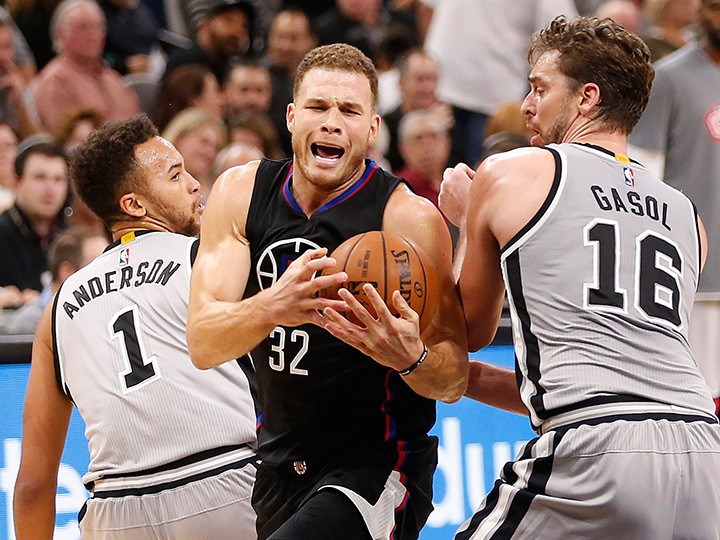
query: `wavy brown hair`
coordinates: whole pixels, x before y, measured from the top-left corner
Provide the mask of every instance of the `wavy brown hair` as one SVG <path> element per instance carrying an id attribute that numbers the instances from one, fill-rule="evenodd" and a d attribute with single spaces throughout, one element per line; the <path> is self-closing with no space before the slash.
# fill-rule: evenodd
<path id="1" fill-rule="evenodd" d="M 531 46 L 528 53 L 528 59 L 533 66 L 544 53 L 555 50 L 559 51 L 558 67 L 560 72 L 575 82 L 578 88 L 585 83 L 595 83 L 599 87 L 601 100 L 598 106 L 598 119 L 602 120 L 613 130 L 629 134 L 637 123 L 647 105 L 654 74 L 648 48 L 640 38 L 624 29 L 612 20 L 581 17 L 568 21 L 563 15 L 556 18 L 546 27 L 533 35 Z"/>

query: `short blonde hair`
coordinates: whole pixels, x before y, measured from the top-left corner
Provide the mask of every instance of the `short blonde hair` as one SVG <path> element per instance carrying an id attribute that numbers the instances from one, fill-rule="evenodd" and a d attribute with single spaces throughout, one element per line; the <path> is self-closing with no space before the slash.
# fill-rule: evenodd
<path id="1" fill-rule="evenodd" d="M 162 137 L 175 145 L 179 139 L 208 125 L 215 127 L 220 135 L 221 143 L 220 147 L 224 147 L 227 140 L 227 131 L 223 122 L 219 119 L 212 116 L 202 109 L 194 108 L 187 108 L 176 115 L 169 123 L 162 133 Z"/>

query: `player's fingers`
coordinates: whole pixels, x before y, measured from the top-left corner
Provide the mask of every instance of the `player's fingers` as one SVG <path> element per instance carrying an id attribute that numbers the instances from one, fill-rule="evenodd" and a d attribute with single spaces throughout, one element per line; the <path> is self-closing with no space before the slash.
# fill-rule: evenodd
<path id="1" fill-rule="evenodd" d="M 314 293 L 326 288 L 333 288 L 340 285 L 346 281 L 347 281 L 348 277 L 347 273 L 343 272 L 338 272 L 338 273 L 326 275 L 320 275 L 312 279 L 311 285 Z"/>
<path id="2" fill-rule="evenodd" d="M 393 292 L 392 299 L 394 305 L 401 317 L 402 318 L 409 321 L 414 322 L 419 320 L 419 316 L 402 296 L 398 290 Z"/>
<path id="3" fill-rule="evenodd" d="M 302 306 L 306 309 L 322 311 L 328 308 L 342 312 L 350 309 L 346 302 L 341 299 L 340 300 L 317 297 L 307 300 L 307 305 Z"/>
<path id="4" fill-rule="evenodd" d="M 388 307 L 375 288 L 371 285 L 366 283 L 363 287 L 363 291 L 370 302 L 376 314 L 376 318 L 385 324 L 392 318 L 394 318 Z"/>
<path id="5" fill-rule="evenodd" d="M 339 297 L 346 302 L 349 308 L 366 328 L 369 328 L 371 324 L 375 324 L 376 320 L 369 312 L 364 305 L 359 302 L 356 297 L 345 288 L 341 288 L 338 292 Z"/>

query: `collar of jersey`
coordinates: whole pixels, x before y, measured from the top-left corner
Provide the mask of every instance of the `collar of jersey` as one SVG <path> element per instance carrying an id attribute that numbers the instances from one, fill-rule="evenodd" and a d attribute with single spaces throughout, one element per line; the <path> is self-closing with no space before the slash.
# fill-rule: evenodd
<path id="1" fill-rule="evenodd" d="M 346 190 L 330 201 L 318 208 L 315 213 L 323 212 L 345 201 L 361 190 L 367 183 L 374 173 L 379 167 L 375 162 L 369 159 L 365 159 L 366 168 L 362 176 L 352 185 Z M 303 212 L 300 206 L 292 193 L 291 186 L 293 174 L 293 165 L 291 165 L 283 185 L 283 194 L 285 199 L 294 211 L 302 214 Z"/>
<path id="2" fill-rule="evenodd" d="M 582 143 L 576 142 L 571 144 L 588 147 L 608 155 L 617 161 L 616 154 L 605 148 L 598 145 L 593 144 L 589 143 Z M 644 166 L 635 160 L 628 157 L 629 162 L 640 166 Z"/>
<path id="3" fill-rule="evenodd" d="M 122 243 L 122 238 L 116 240 L 111 243 L 104 249 L 103 253 L 108 252 Z M 160 232 L 162 231 L 146 230 L 138 230 L 133 232 L 136 238 L 139 236 L 150 233 L 156 232 Z"/>

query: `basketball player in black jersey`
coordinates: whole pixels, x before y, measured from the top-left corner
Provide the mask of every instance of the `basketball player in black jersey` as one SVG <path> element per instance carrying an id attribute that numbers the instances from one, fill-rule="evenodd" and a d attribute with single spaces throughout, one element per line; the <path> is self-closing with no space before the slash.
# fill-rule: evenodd
<path id="1" fill-rule="evenodd" d="M 204 369 L 250 352 L 257 371 L 260 415 L 258 426 L 259 446 L 263 461 L 253 493 L 260 538 L 366 539 L 373 538 L 416 538 L 432 508 L 431 487 L 437 459 L 436 438 L 427 435 L 435 420 L 435 400 L 457 401 L 465 390 L 468 368 L 461 309 L 453 285 L 450 235 L 441 215 L 428 200 L 415 196 L 404 183 L 364 158 L 381 120 L 375 112 L 377 76 L 371 61 L 351 45 L 337 44 L 312 49 L 298 68 L 293 101 L 287 108 L 287 125 L 292 134 L 294 159 L 280 162 L 265 160 L 227 171 L 215 183 L 203 220 L 201 242 L 191 284 L 188 341 L 194 363 Z M 346 290 L 341 292 L 342 301 L 317 298 L 316 291 L 346 279 L 344 272 L 318 278 L 318 272 L 335 264 L 327 255 L 349 237 L 371 230 L 387 230 L 410 238 L 425 249 L 438 270 L 441 304 L 431 325 L 420 335 L 417 316 L 396 291 L 393 301 L 401 315 L 396 319 L 368 284 L 378 316 L 373 319 Z M 367 326 L 354 326 L 337 313 L 349 305 Z"/>

